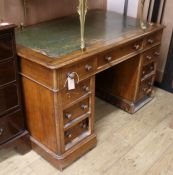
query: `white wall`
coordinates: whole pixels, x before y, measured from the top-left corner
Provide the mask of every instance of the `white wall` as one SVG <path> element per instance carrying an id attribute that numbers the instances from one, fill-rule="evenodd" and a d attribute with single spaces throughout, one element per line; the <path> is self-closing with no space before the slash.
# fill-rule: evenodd
<path id="1" fill-rule="evenodd" d="M 124 4 L 125 0 L 108 0 L 107 5 L 108 10 L 115 11 L 122 14 L 124 10 Z M 129 0 L 128 11 L 128 16 L 137 17 L 138 5 L 139 0 Z"/>

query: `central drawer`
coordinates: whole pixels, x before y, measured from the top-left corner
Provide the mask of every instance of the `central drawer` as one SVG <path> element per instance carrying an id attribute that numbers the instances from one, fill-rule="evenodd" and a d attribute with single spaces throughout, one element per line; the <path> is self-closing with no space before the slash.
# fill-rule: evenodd
<path id="1" fill-rule="evenodd" d="M 142 48 L 142 44 L 143 40 L 141 39 L 139 40 L 134 41 L 122 46 L 116 48 L 105 52 L 99 55 L 98 60 L 98 68 L 110 63 L 120 58 L 136 52 L 140 50 Z"/>
<path id="2" fill-rule="evenodd" d="M 64 125 L 81 116 L 88 112 L 89 112 L 89 98 L 86 99 L 81 101 L 71 107 L 68 108 L 64 110 L 63 114 L 64 116 Z"/>

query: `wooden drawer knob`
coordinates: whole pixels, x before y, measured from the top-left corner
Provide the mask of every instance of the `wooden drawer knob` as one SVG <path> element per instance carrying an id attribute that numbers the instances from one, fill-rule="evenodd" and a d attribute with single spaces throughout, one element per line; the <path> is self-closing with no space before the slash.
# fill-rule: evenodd
<path id="1" fill-rule="evenodd" d="M 68 74 L 67 72 L 67 77 L 71 77 L 69 78 L 74 79 L 75 75 L 74 73 L 69 72 Z"/>
<path id="2" fill-rule="evenodd" d="M 159 56 L 161 54 L 159 52 L 155 52 L 154 54 L 155 56 Z"/>
<path id="3" fill-rule="evenodd" d="M 86 92 L 89 92 L 90 90 L 88 86 L 83 86 L 83 90 Z"/>
<path id="4" fill-rule="evenodd" d="M 72 137 L 72 133 L 70 131 L 66 131 L 65 134 L 65 135 L 67 138 L 71 138 Z"/>
<path id="5" fill-rule="evenodd" d="M 88 107 L 88 105 L 84 104 L 81 105 L 82 110 L 86 110 Z"/>
<path id="6" fill-rule="evenodd" d="M 86 129 L 87 128 L 87 124 L 85 123 L 81 123 L 80 126 L 81 128 Z"/>
<path id="7" fill-rule="evenodd" d="M 154 42 L 154 40 L 152 39 L 148 39 L 148 43 L 151 44 L 155 43 Z"/>
<path id="8" fill-rule="evenodd" d="M 148 85 L 151 86 L 152 86 L 152 82 L 148 82 Z"/>
<path id="9" fill-rule="evenodd" d="M 153 58 L 150 56 L 146 56 L 147 60 L 151 61 L 150 60 Z"/>
<path id="10" fill-rule="evenodd" d="M 147 73 L 144 71 L 142 71 L 142 74 L 145 75 Z"/>
<path id="11" fill-rule="evenodd" d="M 92 66 L 87 64 L 86 66 L 85 64 L 85 70 L 87 71 L 91 71 L 92 70 Z"/>
<path id="12" fill-rule="evenodd" d="M 142 88 L 142 91 L 145 92 L 147 91 L 147 88 Z"/>
<path id="13" fill-rule="evenodd" d="M 154 70 L 154 66 L 150 66 L 150 70 Z"/>
<path id="14" fill-rule="evenodd" d="M 152 92 L 152 88 L 148 89 L 149 90 L 145 93 L 148 94 Z"/>
<path id="15" fill-rule="evenodd" d="M 112 57 L 111 56 L 107 56 L 106 58 L 105 56 L 105 59 L 107 62 L 111 62 L 112 61 Z"/>
<path id="16" fill-rule="evenodd" d="M 0 136 L 3 134 L 4 130 L 3 128 L 0 128 Z"/>
<path id="17" fill-rule="evenodd" d="M 66 120 L 67 119 L 71 119 L 72 115 L 73 114 L 68 113 L 66 114 L 65 115 Z"/>
<path id="18" fill-rule="evenodd" d="M 140 49 L 140 45 L 138 44 L 136 44 L 133 46 L 135 50 L 139 50 Z"/>
<path id="19" fill-rule="evenodd" d="M 153 91 L 152 90 L 151 88 L 147 89 L 149 88 L 143 88 L 142 91 L 146 94 L 148 94 Z"/>

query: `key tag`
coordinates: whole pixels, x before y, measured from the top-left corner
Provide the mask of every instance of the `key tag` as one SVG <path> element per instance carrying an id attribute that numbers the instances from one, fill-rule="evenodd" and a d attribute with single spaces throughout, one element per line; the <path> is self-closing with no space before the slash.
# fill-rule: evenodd
<path id="1" fill-rule="evenodd" d="M 67 83 L 68 89 L 69 90 L 74 90 L 75 88 L 75 74 L 77 77 L 77 85 L 79 82 L 79 75 L 75 72 L 71 72 L 73 73 L 68 73 L 67 76 L 67 78 L 65 82 L 64 87 L 65 87 Z"/>
<path id="2" fill-rule="evenodd" d="M 74 78 L 70 78 L 69 75 L 67 79 L 68 85 L 68 90 L 74 90 L 75 88 L 75 82 Z"/>

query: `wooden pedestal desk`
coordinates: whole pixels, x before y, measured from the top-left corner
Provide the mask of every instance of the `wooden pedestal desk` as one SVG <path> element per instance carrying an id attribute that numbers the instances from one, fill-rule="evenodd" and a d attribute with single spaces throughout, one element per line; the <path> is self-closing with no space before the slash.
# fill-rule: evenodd
<path id="1" fill-rule="evenodd" d="M 94 132 L 94 110 L 95 92 L 100 97 L 117 105 L 128 112 L 133 113 L 152 99 L 152 90 L 156 69 L 156 62 L 159 54 L 159 50 L 163 28 L 163 26 L 154 24 L 148 26 L 147 30 L 144 31 L 140 29 L 139 21 L 132 18 L 125 18 L 117 13 L 101 11 L 90 11 L 87 16 L 86 25 L 86 37 L 87 49 L 83 52 L 79 50 L 80 36 L 78 17 L 74 16 L 68 17 L 47 22 L 24 28 L 24 30 L 16 32 L 17 44 L 17 48 L 20 64 L 20 70 L 22 78 L 28 129 L 31 135 L 32 147 L 36 151 L 60 170 L 72 163 L 75 160 L 91 149 L 96 145 L 96 136 Z M 67 85 L 67 77 L 75 80 L 76 86 L 74 90 L 68 90 Z"/>

